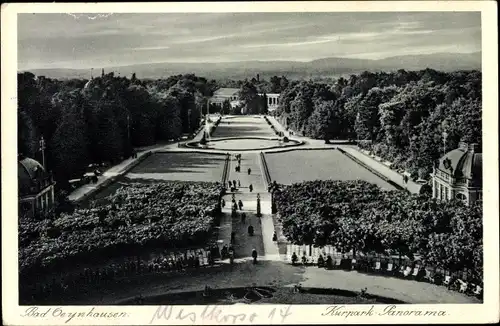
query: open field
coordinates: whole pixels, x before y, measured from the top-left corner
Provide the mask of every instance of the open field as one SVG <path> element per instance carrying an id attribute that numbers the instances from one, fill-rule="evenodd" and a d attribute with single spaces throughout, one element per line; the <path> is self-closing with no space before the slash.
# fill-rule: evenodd
<path id="1" fill-rule="evenodd" d="M 139 164 L 126 174 L 125 177 L 131 179 L 163 180 L 178 181 L 195 181 L 220 182 L 222 175 L 225 155 L 193 153 L 175 153 L 156 153 L 152 155 Z"/>
<path id="2" fill-rule="evenodd" d="M 364 168 L 360 166 L 343 154 L 336 150 L 299 150 L 283 153 L 266 153 L 265 155 L 271 177 L 271 179 L 283 184 L 290 184 L 298 182 L 317 180 L 319 179 L 324 180 L 364 180 L 376 184 L 384 189 L 390 190 L 394 190 L 394 187 L 380 178 Z"/>
<path id="3" fill-rule="evenodd" d="M 238 137 L 276 137 L 275 133 L 262 117 L 258 116 L 241 116 L 233 117 L 223 117 L 222 120 L 211 137 L 215 138 Z"/>

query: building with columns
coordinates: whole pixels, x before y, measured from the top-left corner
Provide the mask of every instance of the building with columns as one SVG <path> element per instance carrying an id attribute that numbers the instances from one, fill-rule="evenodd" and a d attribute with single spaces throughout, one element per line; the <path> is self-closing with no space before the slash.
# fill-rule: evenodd
<path id="1" fill-rule="evenodd" d="M 54 196 L 54 188 L 55 184 L 51 173 L 46 172 L 44 168 L 40 163 L 33 159 L 20 155 L 18 159 L 18 187 L 19 209 L 19 216 L 27 217 L 31 218 L 41 214 L 48 213 L 54 206 L 55 201 Z"/>
<path id="2" fill-rule="evenodd" d="M 267 97 L 268 111 L 272 112 L 273 111 L 277 109 L 279 105 L 279 100 L 280 94 L 276 93 L 267 93 L 266 96 Z M 263 96 L 264 94 L 260 94 L 258 95 Z"/>
<path id="3" fill-rule="evenodd" d="M 239 88 L 221 88 L 214 92 L 214 95 L 210 98 L 209 103 L 217 106 L 222 107 L 223 103 L 227 100 L 231 103 L 231 101 L 235 105 L 240 105 L 239 98 Z M 266 95 L 267 99 L 268 109 L 271 112 L 275 110 L 278 107 L 280 94 L 276 93 L 269 93 L 265 94 L 261 93 L 257 95 L 261 96 Z"/>
<path id="4" fill-rule="evenodd" d="M 462 141 L 457 148 L 447 153 L 440 159 L 433 172 L 432 178 L 433 198 L 440 200 L 448 200 L 455 199 L 460 200 L 469 205 L 474 202 L 478 201 L 482 201 L 482 150 L 480 144 L 468 144 Z"/>

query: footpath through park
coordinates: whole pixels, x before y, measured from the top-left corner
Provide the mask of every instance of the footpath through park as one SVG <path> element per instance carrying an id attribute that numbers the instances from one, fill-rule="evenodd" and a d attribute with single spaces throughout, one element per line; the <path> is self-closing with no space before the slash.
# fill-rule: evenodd
<path id="1" fill-rule="evenodd" d="M 242 259 L 250 259 L 251 253 L 254 248 L 258 251 L 259 259 L 266 260 L 280 260 L 277 244 L 272 241 L 274 227 L 271 212 L 271 198 L 268 192 L 266 182 L 261 168 L 260 155 L 256 153 L 245 153 L 241 155 L 240 173 L 235 170 L 238 163 L 233 153 L 230 167 L 230 171 L 227 180 L 231 182 L 236 181 L 236 191 L 230 192 L 224 196 L 226 204 L 223 210 L 223 214 L 219 231 L 219 240 L 229 243 L 231 232 L 235 232 L 235 257 Z M 243 205 L 242 210 L 237 209 L 237 216 L 231 217 L 231 208 L 233 194 L 236 201 L 242 200 Z M 260 207 L 261 216 L 257 217 L 257 197 L 260 196 Z M 254 229 L 254 236 L 248 235 L 248 228 L 251 224 Z M 241 217 L 243 213 L 247 216 L 244 221 Z M 249 185 L 254 188 L 250 191 Z M 250 167 L 250 173 L 247 172 Z"/>
<path id="2" fill-rule="evenodd" d="M 405 184 L 403 181 L 403 175 L 391 169 L 387 166 L 371 157 L 363 153 L 353 146 L 346 145 L 342 145 L 341 148 L 348 153 L 363 163 L 372 168 L 393 182 L 406 189 L 412 193 L 418 194 L 420 190 L 421 185 L 410 180 Z"/>

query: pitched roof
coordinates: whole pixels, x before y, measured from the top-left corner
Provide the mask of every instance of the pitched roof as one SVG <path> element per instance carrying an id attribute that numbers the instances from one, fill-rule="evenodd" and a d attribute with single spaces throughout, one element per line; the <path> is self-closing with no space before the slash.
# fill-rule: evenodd
<path id="1" fill-rule="evenodd" d="M 221 88 L 214 92 L 214 96 L 231 96 L 236 95 L 239 91 L 239 89 L 237 88 Z"/>

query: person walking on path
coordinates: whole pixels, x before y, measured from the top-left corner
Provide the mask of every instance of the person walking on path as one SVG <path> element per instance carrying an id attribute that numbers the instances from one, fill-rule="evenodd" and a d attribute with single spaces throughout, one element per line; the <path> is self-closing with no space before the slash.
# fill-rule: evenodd
<path id="1" fill-rule="evenodd" d="M 257 262 L 257 253 L 256 249 L 253 249 L 252 252 L 253 264 L 256 264 Z"/>
<path id="2" fill-rule="evenodd" d="M 238 188 L 242 187 L 241 186 L 241 183 L 239 179 L 237 182 L 238 184 Z"/>
<path id="3" fill-rule="evenodd" d="M 236 188 L 236 184 L 237 184 L 235 179 L 234 181 L 233 179 L 233 187 Z"/>
<path id="4" fill-rule="evenodd" d="M 252 174 L 251 173 L 251 168 L 247 168 L 249 169 L 246 171 L 248 171 L 248 175 Z"/>
<path id="5" fill-rule="evenodd" d="M 231 181 L 228 181 L 229 188 L 232 188 L 231 183 Z"/>
<path id="6" fill-rule="evenodd" d="M 225 201 L 223 198 L 221 201 L 221 207 L 223 207 L 224 209 L 225 205 Z"/>
<path id="7" fill-rule="evenodd" d="M 249 191 L 252 192 L 253 191 L 253 187 L 251 183 L 249 186 Z"/>
<path id="8" fill-rule="evenodd" d="M 246 217 L 246 213 L 243 212 L 241 216 L 241 219 L 242 223 L 245 223 Z"/>
<path id="9" fill-rule="evenodd" d="M 239 209 L 242 210 L 243 206 L 243 204 L 241 200 L 239 200 L 238 203 Z"/>

